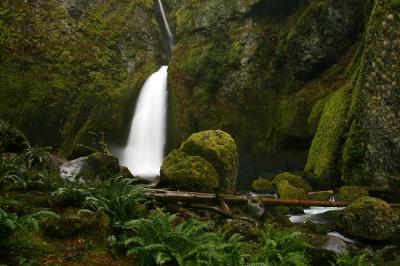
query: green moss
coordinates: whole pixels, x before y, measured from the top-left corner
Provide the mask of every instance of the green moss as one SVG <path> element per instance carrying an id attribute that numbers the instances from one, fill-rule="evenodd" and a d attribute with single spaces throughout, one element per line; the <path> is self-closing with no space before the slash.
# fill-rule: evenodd
<path id="1" fill-rule="evenodd" d="M 340 149 L 347 126 L 347 120 L 349 105 L 350 84 L 347 84 L 331 96 L 325 105 L 321 119 L 319 123 L 317 133 L 312 142 L 305 168 L 305 174 L 315 186 L 324 188 L 337 184 L 338 180 L 337 164 L 340 156 Z"/>
<path id="2" fill-rule="evenodd" d="M 388 204 L 382 200 L 370 197 L 364 197 L 357 200 L 347 207 L 342 217 L 341 225 L 346 233 L 354 237 L 370 240 L 384 241 L 393 238 L 399 229 L 398 222 L 399 224 L 399 218 Z"/>
<path id="3" fill-rule="evenodd" d="M 193 134 L 184 142 L 181 147 L 182 151 L 192 156 L 199 156 L 211 163 L 217 172 L 221 179 L 219 184 L 221 191 L 228 193 L 234 193 L 236 186 L 236 181 L 238 173 L 238 155 L 235 142 L 230 135 L 220 130 L 214 130 L 210 131 L 205 131 Z"/>
<path id="4" fill-rule="evenodd" d="M 286 180 L 282 180 L 276 184 L 277 188 L 277 192 L 280 198 L 285 199 L 298 199 L 298 200 L 307 198 L 306 197 L 306 193 L 303 188 L 298 188 L 292 185 Z"/>
<path id="5" fill-rule="evenodd" d="M 273 182 L 270 181 L 265 179 L 260 178 L 255 180 L 254 180 L 252 184 L 252 188 L 257 192 L 272 193 L 276 192 L 275 191 L 275 187 L 273 183 Z"/>
<path id="6" fill-rule="evenodd" d="M 326 201 L 330 200 L 330 199 L 332 195 L 330 192 L 326 192 L 322 191 L 323 192 L 317 192 L 310 194 L 307 195 L 307 197 L 309 200 Z"/>
<path id="7" fill-rule="evenodd" d="M 336 194 L 336 199 L 339 201 L 352 202 L 360 198 L 368 196 L 368 191 L 365 189 L 361 187 L 353 186 L 344 186 L 342 187 L 341 187 L 337 195 Z"/>
<path id="8" fill-rule="evenodd" d="M 87 181 L 105 180 L 109 178 L 114 177 L 115 175 L 120 173 L 120 169 L 119 162 L 118 158 L 114 157 L 114 156 L 97 152 L 92 154 L 87 157 L 87 162 L 81 172 L 80 177 Z"/>
<path id="9" fill-rule="evenodd" d="M 133 100 L 134 93 L 139 89 L 146 77 L 158 67 L 158 27 L 153 18 L 153 2 L 148 0 L 118 2 L 113 1 L 86 3 L 68 3 L 72 5 L 71 10 L 67 10 L 63 5 L 54 0 L 37 0 L 38 8 L 23 0 L 12 1 L 6 0 L 1 2 L 0 9 L 2 15 L 0 19 L 0 41 L 2 45 L 0 52 L 0 116 L 18 125 L 33 142 L 61 145 L 65 141 L 64 150 L 68 153 L 75 143 L 88 143 L 86 134 L 88 130 L 96 131 L 115 132 L 125 124 L 127 111 Z M 30 25 L 29 30 L 25 30 L 26 25 Z M 142 46 L 145 41 L 148 45 Z"/>
<path id="10" fill-rule="evenodd" d="M 290 185 L 294 186 L 295 187 L 303 189 L 306 192 L 308 192 L 312 190 L 311 186 L 301 177 L 287 172 L 285 172 L 275 176 L 274 181 L 277 185 L 278 184 L 283 181 L 288 181 Z"/>
<path id="11" fill-rule="evenodd" d="M 49 217 L 41 221 L 41 227 L 44 230 L 45 234 L 52 237 L 64 239 L 65 238 L 72 238 L 80 234 L 85 234 L 89 235 L 94 238 L 101 239 L 105 239 L 107 235 L 109 228 L 110 221 L 107 215 L 100 213 L 96 213 L 86 210 L 76 211 L 78 210 L 69 210 L 68 212 L 58 217 Z"/>
<path id="12" fill-rule="evenodd" d="M 179 150 L 174 150 L 165 158 L 160 171 L 160 181 L 163 186 L 172 187 L 176 189 L 191 191 L 212 192 L 219 186 L 219 177 L 213 166 L 207 161 L 201 157 L 189 155 Z"/>

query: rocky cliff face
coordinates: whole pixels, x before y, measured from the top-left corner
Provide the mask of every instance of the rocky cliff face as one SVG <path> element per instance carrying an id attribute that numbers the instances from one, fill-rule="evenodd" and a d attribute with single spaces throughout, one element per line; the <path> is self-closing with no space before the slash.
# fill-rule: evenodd
<path id="1" fill-rule="evenodd" d="M 370 13 L 370 3 L 361 0 L 345 1 L 209 1 L 205 4 L 201 1 L 191 0 L 182 4 L 176 15 L 177 46 L 172 56 L 170 71 L 170 84 L 172 112 L 171 118 L 174 131 L 171 135 L 179 142 L 194 131 L 211 128 L 221 128 L 232 134 L 238 144 L 243 165 L 253 164 L 256 170 L 275 171 L 282 169 L 301 170 L 304 166 L 311 143 L 316 133 L 321 115 L 329 98 L 352 79 L 349 67 L 355 64 L 353 57 L 362 42 L 363 32 Z"/>
<path id="2" fill-rule="evenodd" d="M 399 55 L 399 0 L 210 0 L 164 1 L 171 26 L 176 34 L 177 44 L 171 55 L 169 73 L 170 108 L 169 125 L 169 148 L 175 148 L 194 132 L 212 129 L 221 129 L 232 135 L 238 146 L 243 177 L 283 170 L 302 171 L 314 185 L 325 187 L 340 183 L 381 185 L 396 183 L 399 175 L 400 136 Z M 0 67 L 0 116 L 18 125 L 32 138 L 69 147 L 74 143 L 89 141 L 87 132 L 104 130 L 111 138 L 113 133 L 121 131 L 131 118 L 129 109 L 142 83 L 165 59 L 162 54 L 162 43 L 152 0 L 117 1 L 113 0 L 54 0 L 16 1 L 6 0 L 1 3 L 0 57 L 3 63 Z"/>
<path id="3" fill-rule="evenodd" d="M 128 114 L 136 94 L 143 82 L 159 65 L 161 48 L 158 27 L 154 14 L 153 1 L 123 1 L 81 0 L 50 0 L 18 1 L 5 0 L 0 5 L 2 15 L 0 19 L 1 44 L 0 55 L 2 63 L 0 67 L 0 116 L 20 126 L 31 138 L 40 143 L 62 145 L 67 151 L 73 143 L 90 142 L 88 131 L 105 131 L 109 134 L 119 132 L 130 119 Z"/>

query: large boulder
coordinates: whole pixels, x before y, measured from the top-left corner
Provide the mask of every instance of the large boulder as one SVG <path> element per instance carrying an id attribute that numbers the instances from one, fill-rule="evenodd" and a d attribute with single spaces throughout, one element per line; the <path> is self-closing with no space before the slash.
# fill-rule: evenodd
<path id="1" fill-rule="evenodd" d="M 346 208 L 341 219 L 340 225 L 345 232 L 351 236 L 358 238 L 369 240 L 383 241 L 391 239 L 397 234 L 399 227 L 399 217 L 390 206 L 389 204 L 382 200 L 370 197 L 364 197 L 355 201 Z"/>
<path id="2" fill-rule="evenodd" d="M 216 187 L 220 192 L 227 193 L 232 193 L 235 191 L 238 169 L 238 155 L 235 142 L 230 135 L 220 130 L 211 130 L 192 134 L 181 146 L 181 148 L 170 153 L 164 161 L 160 173 L 160 179 L 162 184 L 194 191 L 212 192 Z"/>
<path id="3" fill-rule="evenodd" d="M 232 137 L 228 134 L 220 130 L 211 130 L 209 131 L 203 131 L 192 135 L 182 144 L 181 149 L 186 153 L 193 156 L 199 156 L 211 163 L 217 172 L 220 178 L 219 187 L 221 191 L 233 193 L 235 189 L 238 172 L 238 156 L 236 144 Z"/>
<path id="4" fill-rule="evenodd" d="M 9 124 L 2 120 L 0 120 L 0 153 L 20 153 L 24 151 L 26 149 L 30 147 L 30 145 L 27 139 L 22 132 L 21 132 L 15 127 Z"/>
<path id="5" fill-rule="evenodd" d="M 166 157 L 160 170 L 161 180 L 161 185 L 169 187 L 171 186 L 177 189 L 192 191 L 208 192 L 212 191 L 218 187 L 219 178 L 218 174 L 212 165 L 207 161 L 201 157 L 197 156 L 191 156 L 179 150 L 174 150 Z"/>
<path id="6" fill-rule="evenodd" d="M 61 176 L 65 179 L 72 181 L 78 179 L 82 182 L 92 182 L 105 180 L 114 176 L 122 172 L 120 167 L 118 158 L 112 155 L 100 153 L 94 153 L 86 157 L 83 157 L 67 162 L 60 166 L 60 170 Z"/>

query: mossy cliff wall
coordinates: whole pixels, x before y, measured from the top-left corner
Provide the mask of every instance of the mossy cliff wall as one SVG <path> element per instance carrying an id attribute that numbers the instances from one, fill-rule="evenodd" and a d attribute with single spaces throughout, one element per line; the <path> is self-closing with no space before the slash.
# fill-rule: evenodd
<path id="1" fill-rule="evenodd" d="M 91 141 L 87 131 L 104 131 L 110 135 L 120 131 L 131 119 L 129 112 L 135 96 L 146 78 L 160 66 L 160 35 L 154 13 L 153 0 L 130 0 L 125 1 L 109 0 L 105 1 L 99 0 L 5 0 L 0 2 L 0 117 L 17 125 L 34 141 L 46 145 L 52 144 L 61 145 L 67 150 L 75 143 Z"/>
<path id="2" fill-rule="evenodd" d="M 304 170 L 306 177 L 317 186 L 326 187 L 343 182 L 349 184 L 396 184 L 400 173 L 400 140 L 399 51 L 400 1 L 396 0 L 173 0 L 164 2 L 177 44 L 171 55 L 169 71 L 170 108 L 169 113 L 169 149 L 175 148 L 194 132 L 219 128 L 231 134 L 238 145 L 242 177 L 284 170 Z M 153 0 L 2 0 L 0 6 L 0 117 L 20 127 L 29 138 L 41 143 L 60 145 L 67 150 L 75 143 L 91 141 L 87 131 L 105 131 L 107 137 L 115 137 L 131 119 L 131 106 L 143 81 L 165 61 Z"/>
<path id="3" fill-rule="evenodd" d="M 170 112 L 171 128 L 170 136 L 171 146 L 175 146 L 194 132 L 207 129 L 222 129 L 231 134 L 238 145 L 241 162 L 242 174 L 254 174 L 261 171 L 302 170 L 306 162 L 308 152 L 315 135 L 323 135 L 319 122 L 326 105 L 334 105 L 344 97 L 347 101 L 351 94 L 349 85 L 356 67 L 358 51 L 362 45 L 365 27 L 370 17 L 372 1 L 359 0 L 291 1 L 258 0 L 250 1 L 206 1 L 190 0 L 181 2 L 175 18 L 177 45 L 173 52 L 170 67 L 169 85 L 171 108 Z M 339 149 L 340 140 L 336 137 L 326 145 L 326 154 L 332 149 Z M 342 113 L 347 113 L 348 107 L 343 107 Z M 343 116 L 337 119 L 343 124 Z"/>

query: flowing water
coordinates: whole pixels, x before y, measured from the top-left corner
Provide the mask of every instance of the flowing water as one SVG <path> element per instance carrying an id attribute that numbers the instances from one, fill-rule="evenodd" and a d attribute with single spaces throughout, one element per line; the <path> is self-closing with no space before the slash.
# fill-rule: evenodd
<path id="1" fill-rule="evenodd" d="M 129 168 L 133 175 L 138 176 L 151 181 L 159 175 L 159 171 L 163 161 L 166 136 L 167 102 L 168 91 L 167 93 L 168 66 L 162 66 L 157 72 L 152 74 L 146 81 L 141 90 L 136 106 L 129 134 L 128 142 L 120 157 L 121 162 Z M 158 5 L 161 15 L 162 21 L 162 25 L 167 34 L 169 47 L 172 51 L 174 44 L 173 36 L 167 20 L 164 8 L 161 0 L 158 0 Z"/>
<path id="2" fill-rule="evenodd" d="M 166 137 L 166 124 L 167 102 L 167 66 L 162 66 L 158 71 L 150 76 L 142 87 L 141 92 L 137 101 L 136 107 L 130 131 L 127 145 L 121 158 L 122 164 L 127 166 L 135 176 L 139 176 L 143 178 L 150 179 L 154 178 L 159 175 L 159 171 L 162 164 L 164 153 L 164 148 Z"/>
<path id="3" fill-rule="evenodd" d="M 169 26 L 165 12 L 162 1 L 160 0 L 158 0 L 158 4 L 161 15 L 161 16 L 163 23 L 164 28 L 166 32 L 168 38 L 168 42 L 170 50 L 172 50 L 175 44 L 174 43 L 174 38 L 171 30 Z"/>

